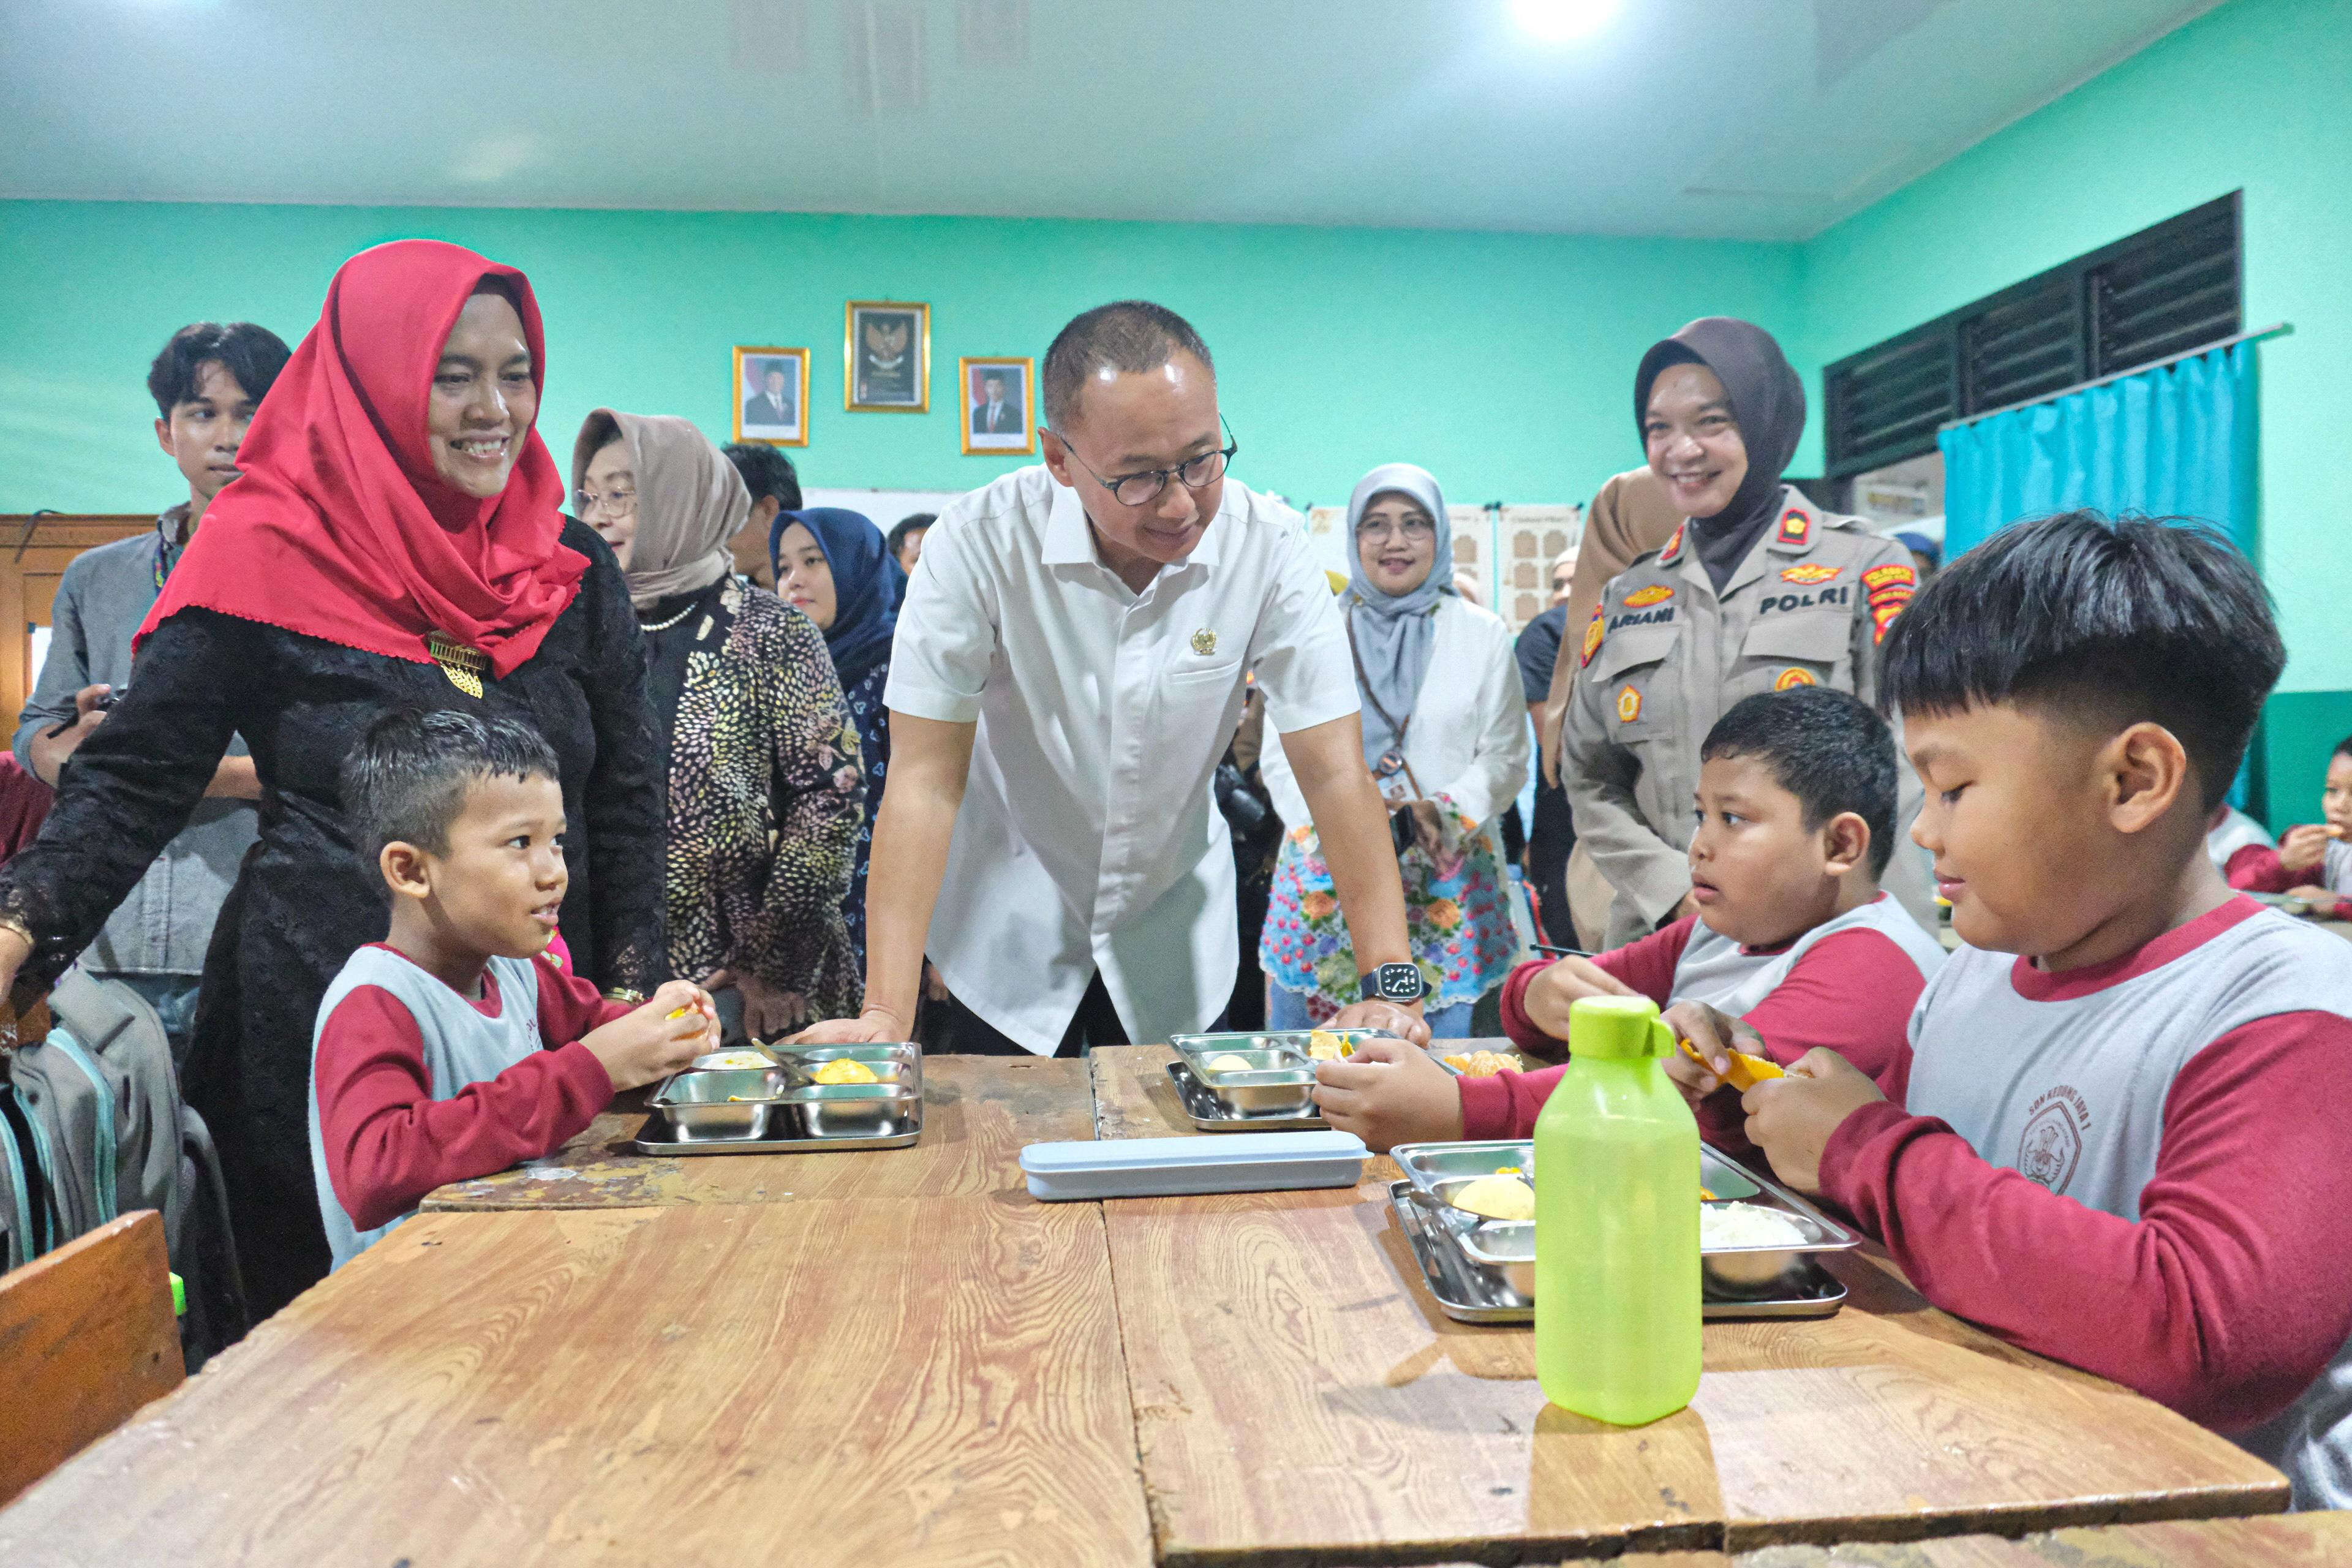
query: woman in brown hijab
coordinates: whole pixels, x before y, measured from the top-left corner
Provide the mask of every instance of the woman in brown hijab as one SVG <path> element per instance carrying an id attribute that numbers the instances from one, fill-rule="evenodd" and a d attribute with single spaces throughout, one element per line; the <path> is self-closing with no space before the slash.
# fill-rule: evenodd
<path id="1" fill-rule="evenodd" d="M 761 1040 L 819 1019 L 856 1014 L 862 999 L 856 963 L 840 911 L 864 799 L 857 743 L 823 637 L 805 616 L 734 574 L 728 542 L 750 514 L 750 492 L 723 454 L 687 420 L 597 410 L 583 424 L 572 459 L 575 502 L 617 556 L 646 636 L 648 687 L 667 796 L 667 904 L 670 963 L 677 972 L 740 993 L 744 1032 Z"/>

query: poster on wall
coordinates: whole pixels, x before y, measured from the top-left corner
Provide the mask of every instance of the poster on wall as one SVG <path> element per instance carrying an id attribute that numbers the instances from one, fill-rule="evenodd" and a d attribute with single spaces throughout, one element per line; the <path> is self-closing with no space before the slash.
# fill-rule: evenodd
<path id="1" fill-rule="evenodd" d="M 962 392 L 964 415 L 961 424 L 964 455 L 1027 455 L 1035 452 L 1034 359 L 1025 357 L 960 357 L 958 381 Z"/>
<path id="2" fill-rule="evenodd" d="M 802 348 L 737 345 L 733 350 L 733 397 L 736 408 L 734 440 L 782 446 L 807 446 L 808 350 Z"/>
<path id="3" fill-rule="evenodd" d="M 845 310 L 845 407 L 851 411 L 929 411 L 929 340 L 928 304 L 893 301 L 849 301 Z"/>

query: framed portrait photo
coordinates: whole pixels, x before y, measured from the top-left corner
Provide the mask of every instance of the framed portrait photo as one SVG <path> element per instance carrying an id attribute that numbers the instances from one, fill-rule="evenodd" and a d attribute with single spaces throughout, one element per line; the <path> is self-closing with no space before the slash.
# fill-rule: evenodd
<path id="1" fill-rule="evenodd" d="M 851 411 L 928 412 L 929 375 L 929 305 L 922 303 L 887 301 L 849 301 L 845 310 L 845 407 Z"/>
<path id="2" fill-rule="evenodd" d="M 1035 453 L 1034 359 L 1024 357 L 966 357 L 959 359 L 958 383 L 962 394 L 961 451 L 966 455 L 1027 455 Z"/>
<path id="3" fill-rule="evenodd" d="M 809 351 L 803 348 L 738 345 L 733 350 L 734 441 L 805 447 L 808 443 Z"/>

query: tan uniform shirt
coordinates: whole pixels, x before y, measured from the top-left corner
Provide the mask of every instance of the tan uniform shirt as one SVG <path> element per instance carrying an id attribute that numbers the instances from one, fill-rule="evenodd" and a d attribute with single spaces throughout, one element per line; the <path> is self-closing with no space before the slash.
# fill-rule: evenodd
<path id="1" fill-rule="evenodd" d="M 1567 637 L 1580 663 L 1563 724 L 1563 773 L 1579 836 L 1617 893 L 1606 939 L 1612 947 L 1653 929 L 1690 890 L 1688 861 L 1702 742 L 1716 721 L 1742 697 L 1807 684 L 1828 685 L 1875 701 L 1877 644 L 1916 589 L 1916 575 L 1905 546 L 1866 531 L 1862 520 L 1823 513 L 1792 488 L 1783 488 L 1780 521 L 1763 534 L 1717 595 L 1704 566 L 1679 529 L 1656 555 L 1644 557 L 1610 582 L 1594 616 Z M 1916 773 L 1905 763 L 1895 851 L 1887 887 L 1906 906 L 1934 918 L 1924 877 L 1903 849 L 1921 796 Z"/>
<path id="2" fill-rule="evenodd" d="M 1546 780 L 1559 784 L 1560 736 L 1564 715 L 1579 666 L 1576 634 L 1584 627 L 1609 582 L 1642 556 L 1659 550 L 1684 521 L 1653 470 L 1644 466 L 1611 477 L 1589 505 L 1569 595 L 1566 624 L 1540 724 L 1540 755 Z"/>

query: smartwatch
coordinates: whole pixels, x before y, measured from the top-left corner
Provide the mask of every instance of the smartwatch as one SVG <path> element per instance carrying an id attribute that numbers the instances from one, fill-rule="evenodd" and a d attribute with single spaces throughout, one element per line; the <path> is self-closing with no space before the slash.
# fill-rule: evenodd
<path id="1" fill-rule="evenodd" d="M 1360 999 L 1367 1002 L 1379 1001 L 1405 1004 L 1422 1000 L 1427 989 L 1422 972 L 1415 963 L 1400 962 L 1381 964 L 1360 978 Z"/>

